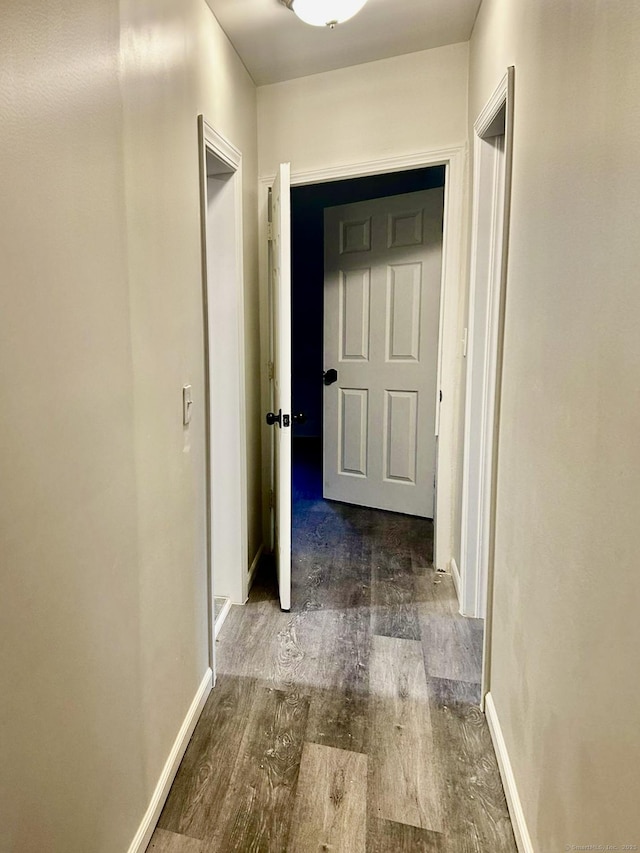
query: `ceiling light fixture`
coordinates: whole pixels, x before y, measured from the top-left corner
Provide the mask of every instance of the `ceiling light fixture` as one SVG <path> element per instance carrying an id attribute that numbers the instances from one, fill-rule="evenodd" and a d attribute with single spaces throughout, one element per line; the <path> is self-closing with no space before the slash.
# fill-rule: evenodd
<path id="1" fill-rule="evenodd" d="M 338 24 L 347 21 L 359 12 L 368 0 L 280 0 L 283 4 L 293 11 L 303 22 L 315 26 L 327 26 L 332 29 Z"/>

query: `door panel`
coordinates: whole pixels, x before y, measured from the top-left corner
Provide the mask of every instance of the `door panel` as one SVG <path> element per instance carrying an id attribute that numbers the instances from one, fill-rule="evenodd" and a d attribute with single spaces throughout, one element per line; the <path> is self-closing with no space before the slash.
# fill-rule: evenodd
<path id="1" fill-rule="evenodd" d="M 385 391 L 385 457 L 384 480 L 389 481 L 396 481 L 408 483 L 415 485 L 417 468 L 417 393 L 412 391 Z"/>
<path id="2" fill-rule="evenodd" d="M 371 218 L 368 217 L 364 219 L 351 221 L 345 220 L 341 222 L 340 231 L 340 254 L 346 254 L 371 250 Z"/>
<path id="3" fill-rule="evenodd" d="M 325 254 L 324 369 L 336 368 L 339 381 L 324 388 L 324 497 L 433 518 L 435 462 L 435 432 L 437 359 L 442 245 L 443 188 L 421 192 L 330 208 L 325 211 Z"/>
<path id="4" fill-rule="evenodd" d="M 343 272 L 340 277 L 340 361 L 350 360 L 365 361 L 369 359 L 370 319 L 370 269 Z"/>
<path id="5" fill-rule="evenodd" d="M 422 245 L 423 239 L 423 218 L 422 209 L 411 211 L 405 211 L 397 213 L 390 213 L 388 216 L 388 248 L 398 248 Z"/>
<path id="6" fill-rule="evenodd" d="M 367 430 L 368 392 L 363 389 L 354 389 L 340 388 L 339 426 L 340 440 L 340 473 L 349 475 L 362 476 L 366 477 L 367 441 Z"/>
<path id="7" fill-rule="evenodd" d="M 422 263 L 389 265 L 387 300 L 387 361 L 419 361 L 420 315 L 421 301 Z"/>
<path id="8" fill-rule="evenodd" d="M 271 192 L 271 225 L 270 267 L 272 348 L 271 355 L 274 367 L 272 386 L 272 411 L 281 419 L 273 425 L 274 470 L 273 475 L 275 537 L 275 555 L 281 608 L 289 611 L 291 604 L 291 429 L 290 423 L 291 405 L 291 279 L 290 164 L 281 164 Z"/>

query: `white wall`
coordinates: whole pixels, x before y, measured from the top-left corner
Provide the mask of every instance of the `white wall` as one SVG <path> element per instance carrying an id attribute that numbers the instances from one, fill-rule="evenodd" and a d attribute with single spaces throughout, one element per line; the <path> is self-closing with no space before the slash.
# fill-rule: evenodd
<path id="1" fill-rule="evenodd" d="M 467 137 L 466 115 L 467 101 L 468 44 L 462 43 L 319 74 L 258 88 L 259 174 L 264 177 L 273 176 L 279 162 L 290 161 L 294 173 L 455 146 L 464 144 Z"/>
<path id="2" fill-rule="evenodd" d="M 544 853 L 575 845 L 640 844 L 640 740 L 640 681 L 638 674 L 640 576 L 637 528 L 640 515 L 640 352 L 639 221 L 640 177 L 640 7 L 635 0 L 484 0 L 472 37 L 470 69 L 470 120 L 474 119 L 510 64 L 515 65 L 515 126 L 511 231 L 507 295 L 504 385 L 500 430 L 494 625 L 491 686 L 535 850 Z"/>
<path id="3" fill-rule="evenodd" d="M 0 540 L 2 591 L 0 595 L 0 721 L 2 744 L 0 815 L 3 850 L 25 853 L 113 853 L 127 849 L 141 820 L 179 727 L 207 668 L 202 306 L 198 180 L 197 116 L 200 111 L 243 152 L 249 422 L 258 409 L 257 376 L 256 107 L 254 86 L 203 0 L 169 0 L 159 5 L 132 0 L 5 0 L 0 31 L 0 145 L 4 165 L 0 173 L 0 447 Z M 260 452 L 255 433 L 249 436 L 251 551 L 259 545 Z M 181 386 L 189 381 L 196 401 L 190 429 L 182 429 Z"/>

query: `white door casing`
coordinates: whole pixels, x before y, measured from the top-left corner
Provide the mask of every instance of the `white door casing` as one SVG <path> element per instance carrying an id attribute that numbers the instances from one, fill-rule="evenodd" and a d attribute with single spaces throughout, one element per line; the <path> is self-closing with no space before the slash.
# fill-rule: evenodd
<path id="1" fill-rule="evenodd" d="M 502 372 L 503 368 L 514 120 L 514 96 L 515 68 L 510 66 L 474 123 L 473 185 L 471 237 L 468 356 L 462 493 L 460 591 L 461 613 L 485 617 L 484 633 L 481 707 L 492 707 L 490 698 L 493 634 L 493 571 L 496 537 L 496 499 L 500 444 L 499 440 Z"/>
<path id="2" fill-rule="evenodd" d="M 443 188 L 329 208 L 325 212 L 325 251 L 324 370 L 337 369 L 338 380 L 324 389 L 324 496 L 331 499 L 433 518 L 436 447 L 435 430 L 436 413 L 439 313 L 442 256 Z"/>
<path id="3" fill-rule="evenodd" d="M 495 541 L 495 511 L 500 413 L 500 394 L 503 354 L 512 149 L 514 70 L 511 66 L 474 123 L 474 180 L 472 205 L 467 377 L 463 464 L 460 563 L 460 604 L 463 615 L 485 617 L 485 646 L 483 658 L 483 698 L 489 688 L 491 625 L 492 570 Z"/>
<path id="4" fill-rule="evenodd" d="M 501 263 L 500 251 L 504 222 L 504 133 L 485 140 L 477 137 L 472 256 L 472 283 L 469 302 L 467 375 L 461 541 L 461 580 L 460 601 L 462 614 L 483 619 L 486 611 L 490 511 L 492 482 L 494 419 L 495 413 L 497 340 L 500 301 Z"/>
<path id="5" fill-rule="evenodd" d="M 247 488 L 244 335 L 244 299 L 242 237 L 242 153 L 209 125 L 201 114 L 198 119 L 203 284 L 205 396 L 207 506 L 207 562 L 209 614 L 210 665 L 215 674 L 214 595 L 223 595 L 238 604 L 245 603 L 248 594 L 247 555 Z M 224 419 L 217 416 L 220 410 L 225 412 Z M 200 405 L 196 396 L 194 406 Z"/>
<path id="6" fill-rule="evenodd" d="M 292 521 L 291 494 L 291 339 L 291 228 L 290 205 L 290 163 L 280 165 L 271 193 L 270 289 L 272 344 L 271 356 L 273 367 L 272 396 L 272 412 L 280 418 L 273 426 L 274 462 L 273 480 L 275 537 L 274 552 L 276 561 L 281 609 L 288 611 L 291 606 L 291 525 Z"/>
<path id="7" fill-rule="evenodd" d="M 451 570 L 459 529 L 457 509 L 459 482 L 459 467 L 458 428 L 461 376 L 462 335 L 466 320 L 463 310 L 462 292 L 466 271 L 464 261 L 464 240 L 466 169 L 466 145 L 386 157 L 382 159 L 347 163 L 291 173 L 291 187 L 402 171 L 441 165 L 446 168 L 443 240 L 442 287 L 440 312 L 439 357 L 439 375 L 438 386 L 443 392 L 436 419 L 438 472 L 437 481 L 437 497 L 434 522 L 434 566 L 443 571 Z M 267 236 L 268 202 L 274 174 L 265 174 L 260 177 L 260 201 L 259 223 L 261 234 L 259 260 L 261 329 L 266 333 L 261 338 L 261 359 L 264 366 L 262 386 L 263 410 L 271 408 L 271 383 L 268 378 L 268 365 L 271 360 L 269 327 L 270 321 L 269 281 L 270 267 Z M 263 468 L 264 482 L 272 482 L 272 429 L 263 429 Z M 263 532 L 265 543 L 272 543 L 272 514 L 267 491 L 263 497 Z"/>

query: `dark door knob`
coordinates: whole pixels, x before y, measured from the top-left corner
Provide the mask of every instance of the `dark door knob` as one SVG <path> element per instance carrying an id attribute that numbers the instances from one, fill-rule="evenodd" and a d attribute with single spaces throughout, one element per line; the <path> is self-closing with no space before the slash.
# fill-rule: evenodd
<path id="1" fill-rule="evenodd" d="M 267 413 L 266 418 L 267 424 L 271 426 L 277 424 L 281 428 L 286 428 L 290 427 L 290 414 L 283 414 L 281 408 L 277 415 L 271 412 Z"/>
<path id="2" fill-rule="evenodd" d="M 330 385 L 336 382 L 338 378 L 337 370 L 332 368 L 328 370 L 323 373 L 323 381 L 326 386 Z"/>

